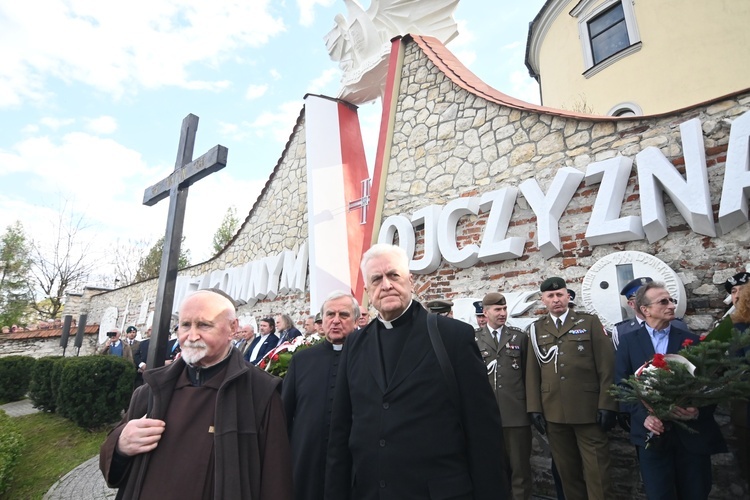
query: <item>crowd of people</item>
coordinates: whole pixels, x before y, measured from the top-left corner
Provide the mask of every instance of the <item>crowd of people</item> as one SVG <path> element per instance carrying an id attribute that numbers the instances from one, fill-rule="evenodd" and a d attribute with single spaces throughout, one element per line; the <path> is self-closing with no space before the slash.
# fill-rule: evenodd
<path id="1" fill-rule="evenodd" d="M 652 416 L 644 405 L 620 405 L 609 392 L 611 386 L 624 380 L 655 354 L 675 353 L 686 339 L 700 340 L 675 314 L 675 302 L 664 285 L 645 276 L 634 279 L 620 291 L 633 313 L 608 333 L 597 316 L 575 310 L 573 294 L 562 277 L 549 277 L 540 284 L 540 300 L 547 310 L 525 331 L 509 326 L 507 302 L 501 291 L 488 293 L 475 304 L 478 329 L 451 317 L 451 300 L 437 300 L 422 304 L 413 298 L 413 280 L 405 251 L 397 246 L 377 244 L 363 255 L 361 269 L 374 320 L 347 290 L 327 296 L 318 314 L 304 316 L 300 332 L 289 313 L 263 317 L 255 324 L 240 321 L 232 299 L 211 289 L 195 292 L 182 302 L 175 337 L 167 348 L 164 367 L 145 371 L 149 335 L 139 342 L 135 327 L 128 327 L 125 340 L 115 328 L 100 352 L 130 358 L 138 369 L 139 378 L 127 413 L 101 446 L 100 467 L 108 484 L 119 489 L 117 498 L 244 498 L 276 500 L 417 499 L 530 499 L 532 495 L 532 428 L 549 443 L 559 499 L 614 499 L 607 434 L 618 424 L 628 431 L 637 453 L 645 493 L 649 499 L 706 499 L 712 487 L 710 455 L 727 450 L 711 408 L 675 408 L 672 418 L 686 424 L 695 433 Z M 256 366 L 280 344 L 318 334 L 324 340 L 292 356 L 283 381 Z M 731 319 L 743 330 L 750 324 L 750 273 L 738 273 L 725 283 L 736 309 Z M 744 402 L 733 406 L 733 419 L 742 444 L 739 461 L 748 470 L 748 407 Z M 662 436 L 658 447 L 645 445 L 651 436 Z"/>

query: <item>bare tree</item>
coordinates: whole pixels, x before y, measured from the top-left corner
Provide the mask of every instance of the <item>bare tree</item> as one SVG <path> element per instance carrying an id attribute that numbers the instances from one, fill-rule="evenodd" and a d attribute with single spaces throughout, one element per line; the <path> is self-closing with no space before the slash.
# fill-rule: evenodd
<path id="1" fill-rule="evenodd" d="M 95 267 L 95 260 L 91 254 L 92 241 L 86 239 L 85 230 L 87 226 L 83 215 L 78 215 L 65 203 L 59 211 L 57 221 L 52 222 L 51 239 L 46 242 L 35 240 L 32 244 L 32 273 L 36 287 L 41 294 L 41 299 L 33 306 L 43 320 L 57 318 L 61 310 L 66 292 L 82 289 Z"/>
<path id="2" fill-rule="evenodd" d="M 125 242 L 117 241 L 112 258 L 112 264 L 114 268 L 116 286 L 125 286 L 136 282 L 136 275 L 142 261 L 152 245 L 148 240 L 144 239 L 134 240 L 129 239 Z"/>

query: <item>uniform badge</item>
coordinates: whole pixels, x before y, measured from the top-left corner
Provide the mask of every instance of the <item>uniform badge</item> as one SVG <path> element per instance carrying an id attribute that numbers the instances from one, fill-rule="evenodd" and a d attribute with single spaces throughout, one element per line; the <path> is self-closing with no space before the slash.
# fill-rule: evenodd
<path id="1" fill-rule="evenodd" d="M 585 329 L 576 329 L 574 330 L 570 330 L 568 333 L 572 335 L 578 335 L 582 334 L 587 333 L 587 330 Z"/>
<path id="2" fill-rule="evenodd" d="M 518 363 L 517 358 L 514 358 L 512 362 L 512 367 L 514 370 L 518 370 L 520 367 Z"/>
<path id="3" fill-rule="evenodd" d="M 578 349 L 579 352 L 583 352 L 584 350 L 584 346 L 581 344 L 579 344 L 577 349 Z"/>
<path id="4" fill-rule="evenodd" d="M 488 351 L 484 350 L 485 351 L 481 351 L 482 358 L 487 357 L 491 354 Z"/>

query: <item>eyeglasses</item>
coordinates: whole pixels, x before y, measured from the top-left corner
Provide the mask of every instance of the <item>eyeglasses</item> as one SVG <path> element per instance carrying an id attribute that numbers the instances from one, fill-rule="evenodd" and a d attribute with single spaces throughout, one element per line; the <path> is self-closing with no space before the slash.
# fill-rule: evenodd
<path id="1" fill-rule="evenodd" d="M 661 306 L 666 306 L 670 303 L 677 305 L 677 300 L 673 298 L 669 297 L 671 298 L 664 298 L 660 300 L 652 302 L 652 303 L 648 305 L 653 305 L 657 304 Z"/>

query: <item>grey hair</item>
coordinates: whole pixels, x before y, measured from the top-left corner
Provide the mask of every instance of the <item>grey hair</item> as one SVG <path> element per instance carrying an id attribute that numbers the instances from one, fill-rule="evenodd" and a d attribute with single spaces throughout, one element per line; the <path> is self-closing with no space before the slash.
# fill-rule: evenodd
<path id="1" fill-rule="evenodd" d="M 294 327 L 295 326 L 295 322 L 294 321 L 290 315 L 285 313 L 279 313 L 278 315 L 283 319 L 285 324 L 286 324 L 286 328 L 284 329 L 290 329 Z M 277 327 L 278 329 L 278 325 L 276 325 Z"/>
<path id="2" fill-rule="evenodd" d="M 635 296 L 635 303 L 637 311 L 641 312 L 641 307 L 644 307 L 650 305 L 650 303 L 646 297 L 647 292 L 652 289 L 666 289 L 665 283 L 661 282 L 649 282 L 639 288 Z"/>
<path id="3" fill-rule="evenodd" d="M 362 257 L 360 268 L 366 283 L 367 282 L 366 267 L 369 261 L 373 258 L 380 257 L 386 255 L 393 256 L 396 260 L 396 265 L 400 267 L 408 273 L 409 271 L 409 259 L 404 249 L 397 245 L 383 244 L 375 244 L 366 251 Z"/>
<path id="4" fill-rule="evenodd" d="M 323 303 L 321 307 L 321 317 L 325 317 L 325 307 L 328 302 L 344 297 L 351 299 L 352 305 L 352 314 L 355 321 L 360 317 L 361 313 L 359 304 L 355 297 L 351 293 L 339 291 L 334 291 L 327 296 Z"/>

